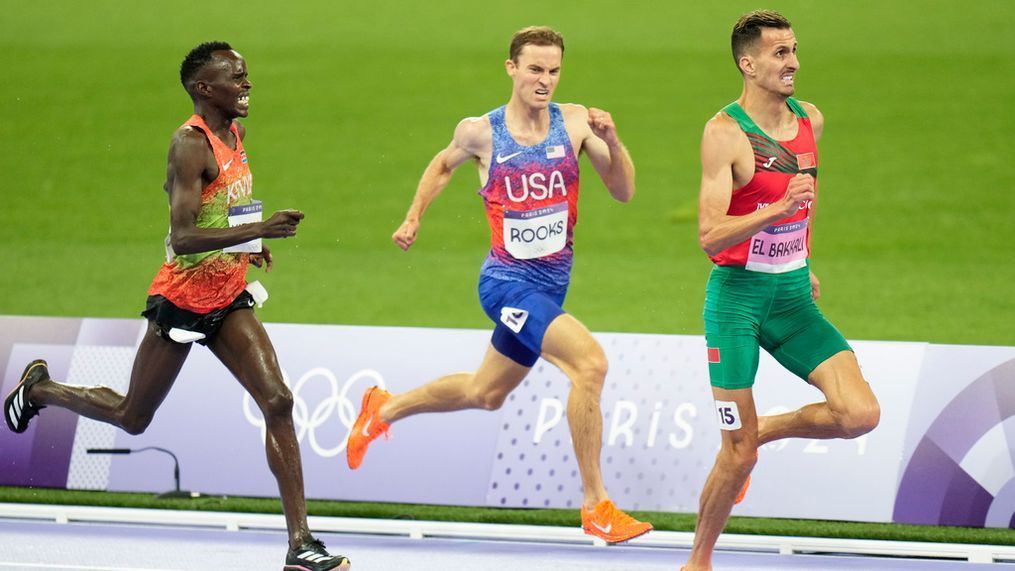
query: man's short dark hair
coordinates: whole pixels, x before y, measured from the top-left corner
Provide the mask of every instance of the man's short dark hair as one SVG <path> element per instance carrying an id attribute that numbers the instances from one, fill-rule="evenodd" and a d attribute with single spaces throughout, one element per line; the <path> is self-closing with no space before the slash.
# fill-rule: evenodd
<path id="1" fill-rule="evenodd" d="M 185 88 L 202 67 L 209 63 L 212 59 L 212 53 L 218 51 L 233 50 L 229 43 L 218 41 L 202 43 L 190 51 L 183 61 L 180 68 L 180 76 L 181 82 Z"/>
<path id="2" fill-rule="evenodd" d="M 731 44 L 734 61 L 739 71 L 739 60 L 754 44 L 761 37 L 763 28 L 788 29 L 792 26 L 787 19 L 777 12 L 770 10 L 755 10 L 740 17 L 733 28 L 731 40 Z"/>

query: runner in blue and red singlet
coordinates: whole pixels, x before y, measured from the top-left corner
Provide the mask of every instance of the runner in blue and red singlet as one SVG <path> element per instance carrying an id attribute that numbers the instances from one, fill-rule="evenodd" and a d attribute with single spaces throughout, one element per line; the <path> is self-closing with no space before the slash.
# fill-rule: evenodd
<path id="1" fill-rule="evenodd" d="M 561 368 L 573 383 L 567 413 L 584 490 L 582 529 L 609 542 L 625 541 L 649 531 L 652 525 L 632 519 L 610 502 L 602 480 L 600 465 L 602 421 L 599 399 L 607 368 L 605 353 L 586 328 L 562 309 L 571 273 L 573 230 L 577 220 L 578 154 L 585 152 L 613 197 L 625 203 L 634 195 L 634 167 L 618 137 L 610 114 L 598 109 L 550 102 L 560 74 L 564 40 L 550 28 L 532 27 L 515 33 L 505 66 L 514 86 L 509 103 L 478 118 L 465 119 L 458 125 L 451 144 L 434 158 L 424 173 L 405 220 L 392 238 L 405 251 L 414 243 L 423 213 L 448 183 L 454 170 L 469 159 L 478 162 L 482 196 L 492 234 L 491 250 L 480 271 L 479 294 L 482 307 L 495 324 L 490 346 L 478 371 L 445 376 L 406 393 L 393 396 L 375 386 L 364 395 L 362 410 L 350 433 L 347 451 L 350 468 L 358 468 L 370 442 L 389 429 L 389 424 L 413 414 L 471 409 L 496 409 L 520 383 L 540 356 Z"/>

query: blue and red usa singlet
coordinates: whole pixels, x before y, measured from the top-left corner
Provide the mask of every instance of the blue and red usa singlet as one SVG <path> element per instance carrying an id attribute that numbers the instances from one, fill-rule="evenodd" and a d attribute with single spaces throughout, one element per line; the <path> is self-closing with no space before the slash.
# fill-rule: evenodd
<path id="1" fill-rule="evenodd" d="M 735 120 L 748 138 L 754 154 L 755 172 L 748 184 L 733 191 L 727 214 L 731 216 L 743 216 L 783 199 L 790 179 L 799 173 L 810 174 L 817 179 L 817 151 L 810 120 L 802 106 L 794 98 L 787 98 L 787 105 L 797 117 L 798 131 L 794 139 L 787 141 L 776 141 L 763 132 L 735 101 L 724 108 L 723 112 Z M 805 266 L 809 253 L 810 236 L 809 219 L 811 203 L 802 204 L 797 212 L 760 231 L 746 240 L 728 248 L 711 257 L 714 263 L 721 266 L 743 266 L 748 270 L 769 273 L 784 273 Z"/>
<path id="2" fill-rule="evenodd" d="M 488 116 L 492 129 L 492 152 L 487 183 L 478 193 L 483 197 L 491 233 L 491 250 L 481 269 L 481 275 L 507 281 L 522 281 L 552 288 L 566 287 L 569 283 L 573 254 L 573 228 L 576 223 L 579 185 L 579 166 L 564 124 L 563 117 L 558 104 L 550 103 L 550 125 L 547 137 L 540 143 L 530 146 L 519 145 L 505 128 L 505 106 L 489 112 Z"/>

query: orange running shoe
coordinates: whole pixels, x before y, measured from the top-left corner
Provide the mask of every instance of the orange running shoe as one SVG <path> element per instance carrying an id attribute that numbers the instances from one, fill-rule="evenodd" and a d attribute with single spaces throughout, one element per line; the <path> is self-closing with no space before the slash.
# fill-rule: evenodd
<path id="1" fill-rule="evenodd" d="M 347 461 L 350 469 L 356 469 L 361 465 L 368 446 L 371 442 L 383 433 L 387 439 L 390 425 L 380 420 L 379 409 L 390 399 L 391 394 L 377 386 L 368 389 L 363 396 L 360 413 L 351 430 L 347 443 Z"/>
<path id="2" fill-rule="evenodd" d="M 744 499 L 748 490 L 751 480 L 750 474 L 744 484 L 734 501 L 734 505 L 740 504 Z"/>
<path id="3" fill-rule="evenodd" d="M 617 543 L 627 541 L 642 535 L 654 529 L 650 523 L 638 521 L 616 507 L 609 499 L 602 501 L 591 511 L 582 506 L 581 511 L 582 528 L 586 534 L 598 537 L 609 543 Z"/>

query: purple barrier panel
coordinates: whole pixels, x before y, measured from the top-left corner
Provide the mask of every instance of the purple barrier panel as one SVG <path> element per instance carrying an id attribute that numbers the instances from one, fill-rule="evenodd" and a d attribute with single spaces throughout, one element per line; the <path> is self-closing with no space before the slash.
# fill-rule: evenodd
<path id="1" fill-rule="evenodd" d="M 1011 527 L 1015 521 L 1015 412 L 1015 347 L 933 346 L 929 353 L 907 438 L 907 448 L 892 520 L 902 523 L 973 526 Z"/>
<path id="2" fill-rule="evenodd" d="M 881 404 L 880 424 L 871 432 L 851 440 L 785 439 L 770 443 L 761 448 L 748 495 L 744 502 L 733 509 L 735 515 L 887 522 L 891 520 L 901 455 L 904 447 L 904 433 L 912 412 L 913 395 L 918 384 L 921 367 L 928 345 L 924 343 L 865 341 L 851 341 L 863 374 Z M 787 371 L 763 352 L 754 394 L 759 415 L 787 413 L 809 403 L 825 400 L 820 391 Z"/>
<path id="3" fill-rule="evenodd" d="M 278 353 L 280 365 L 294 396 L 294 421 L 300 441 L 308 497 L 353 500 L 482 505 L 494 452 L 499 413 L 471 411 L 412 417 L 393 426 L 390 441 L 376 440 L 360 470 L 351 471 L 346 467 L 345 442 L 365 388 L 378 383 L 397 393 L 412 389 L 441 375 L 474 368 L 480 363 L 490 335 L 483 331 L 268 324 L 267 328 Z M 182 469 L 182 487 L 201 492 L 235 495 L 276 496 L 278 491 L 265 459 L 261 415 L 255 404 L 226 369 L 205 348 L 195 346 L 175 386 L 146 432 L 138 437 L 118 433 L 116 447 L 162 446 L 178 454 Z M 109 489 L 164 492 L 171 481 L 170 460 L 147 454 L 112 458 Z"/>
<path id="4" fill-rule="evenodd" d="M 308 497 L 360 500 L 506 506 L 575 507 L 582 493 L 565 414 L 570 382 L 543 360 L 499 411 L 420 415 L 395 424 L 390 442 L 374 442 L 361 470 L 346 468 L 344 444 L 364 390 L 374 383 L 404 393 L 442 375 L 477 367 L 488 344 L 488 331 L 268 324 L 285 378 L 295 397 L 294 422 L 301 442 Z M 869 435 L 850 441 L 787 440 L 763 448 L 748 500 L 736 509 L 742 514 L 1011 527 L 1015 511 L 1015 348 L 938 346 L 916 343 L 854 342 L 858 358 L 882 405 L 882 424 Z M 162 446 L 178 453 L 183 469 L 183 487 L 210 494 L 276 496 L 278 491 L 265 461 L 262 418 L 253 400 L 205 348 L 196 345 L 173 390 L 146 433 L 137 437 L 51 407 L 21 436 L 0 429 L 0 484 L 86 488 L 162 492 L 172 487 L 171 461 L 153 454 L 94 458 L 83 453 L 89 446 L 124 447 Z M 719 444 L 701 337 L 597 333 L 611 364 L 603 394 L 603 477 L 614 501 L 626 508 L 692 511 Z M 45 357 L 55 378 L 81 384 L 106 384 L 125 391 L 134 346 L 145 328 L 142 320 L 65 319 L 0 317 L 0 354 L 4 359 L 2 392 L 11 391 L 28 361 Z M 755 392 L 759 414 L 773 414 L 821 399 L 819 394 L 763 355 Z"/>
<path id="5" fill-rule="evenodd" d="M 603 333 L 594 335 L 605 350 L 610 366 L 602 394 L 603 436 L 601 462 L 604 484 L 612 499 L 626 509 L 693 511 L 720 439 L 714 420 L 704 341 L 701 337 Z M 486 500 L 489 506 L 576 508 L 582 502 L 582 487 L 566 413 L 570 382 L 557 368 L 541 360 L 505 404 L 497 441 L 496 457 Z"/>
<path id="6" fill-rule="evenodd" d="M 64 345 L 72 345 L 76 342 L 82 319 L 75 318 L 32 317 L 26 316 L 0 316 L 0 363 L 5 371 L 10 362 L 10 352 L 15 344 Z"/>
<path id="7" fill-rule="evenodd" d="M 78 419 L 76 415 L 61 409 L 49 407 L 40 412 L 40 416 L 35 418 L 24 433 L 18 434 L 9 431 L 6 426 L 0 429 L 0 485 L 62 488 L 66 486 L 71 449 Z M 50 372 L 56 379 L 65 378 L 69 369 L 74 349 L 73 345 L 40 345 L 15 343 L 10 350 L 1 392 L 5 396 L 16 387 L 27 363 L 38 358 L 46 358 Z M 44 426 L 39 421 L 44 419 Z"/>

